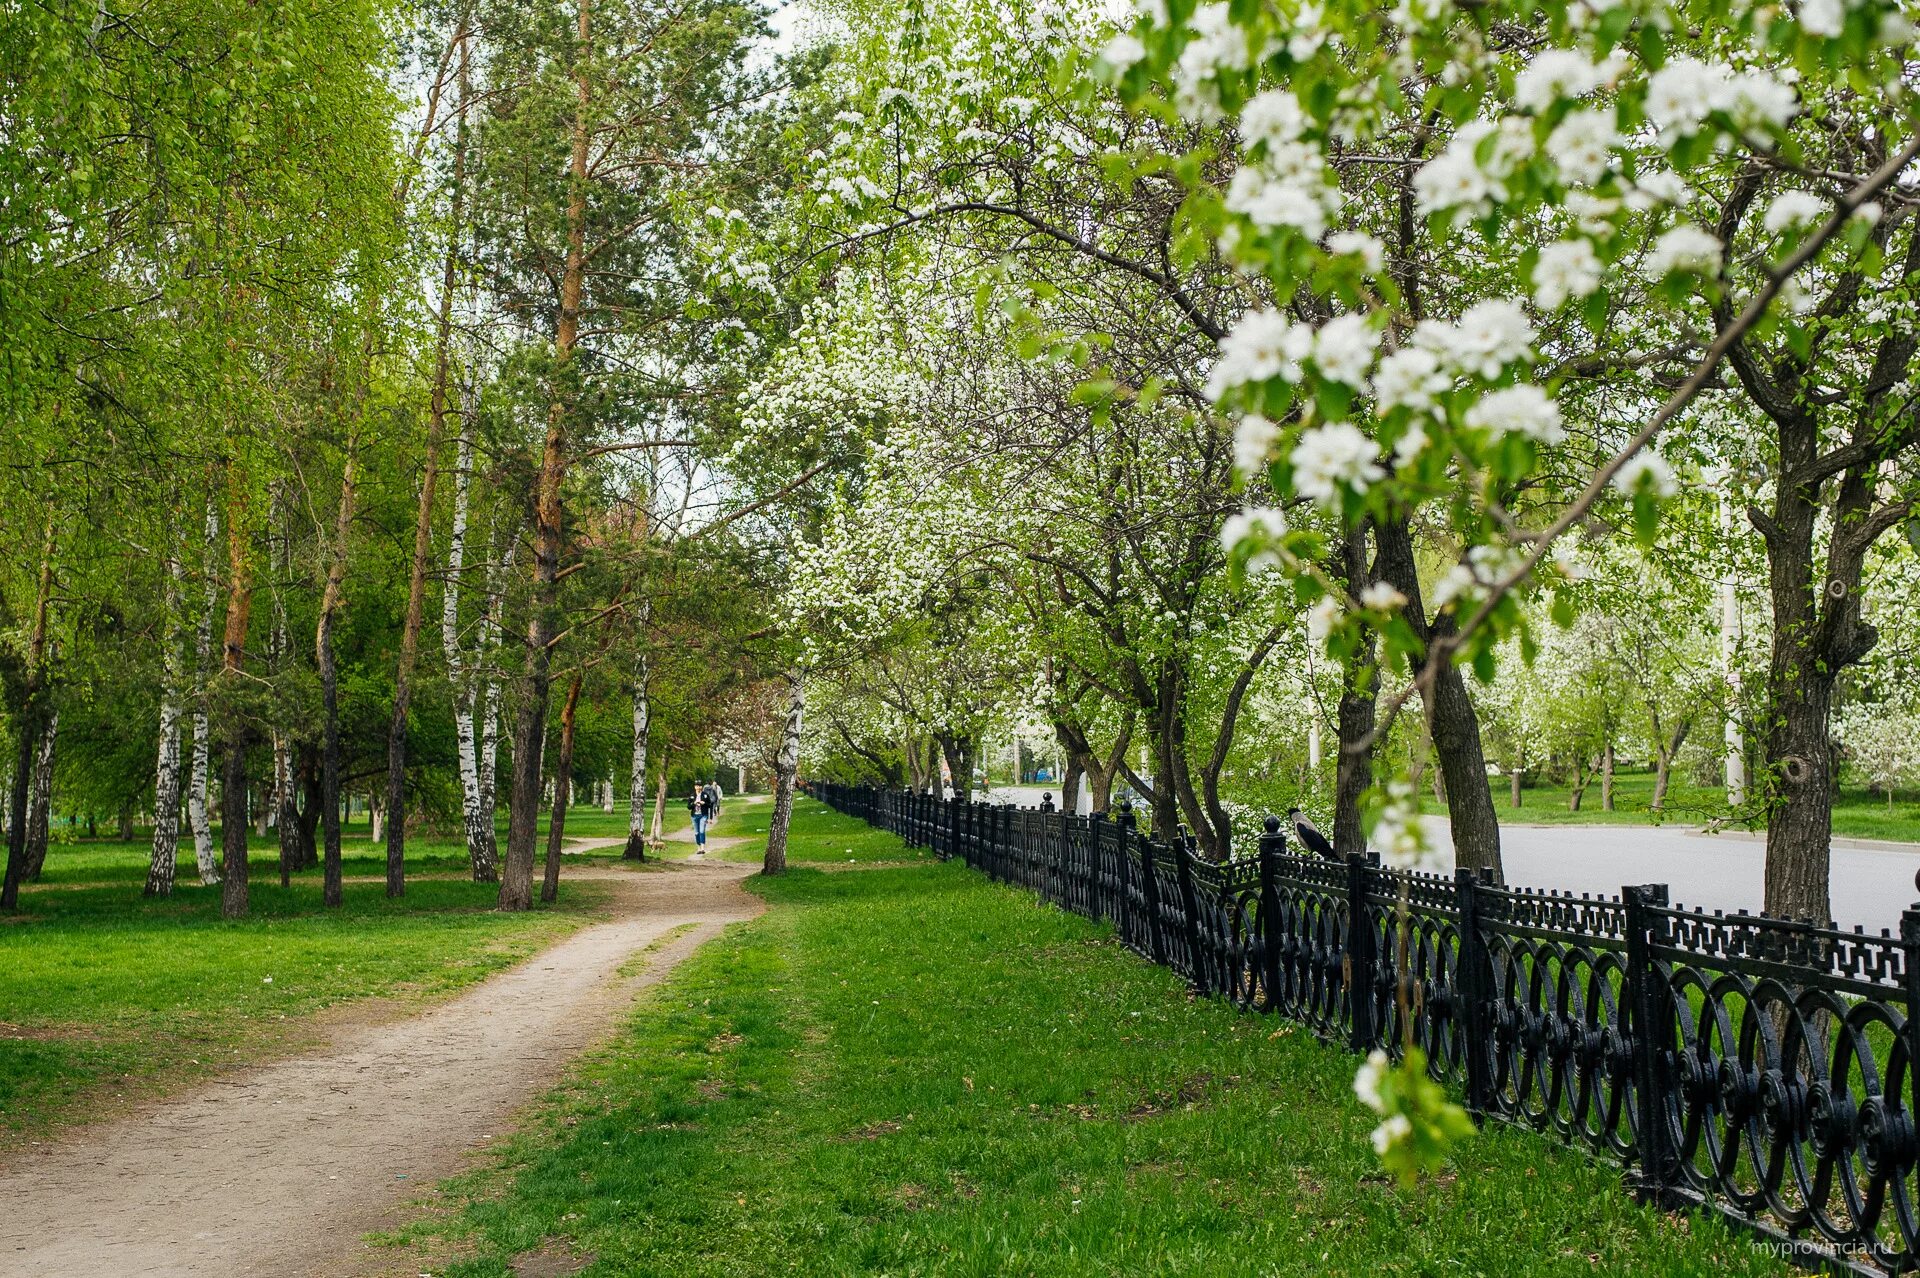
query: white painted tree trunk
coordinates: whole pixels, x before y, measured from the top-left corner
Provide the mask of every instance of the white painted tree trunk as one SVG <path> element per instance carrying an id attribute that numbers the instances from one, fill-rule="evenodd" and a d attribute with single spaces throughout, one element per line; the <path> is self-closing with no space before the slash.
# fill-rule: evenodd
<path id="1" fill-rule="evenodd" d="M 213 617 L 220 606 L 217 566 L 221 552 L 217 506 L 209 500 L 205 522 L 205 576 L 203 605 L 196 633 L 194 709 L 192 715 L 193 740 L 187 804 L 189 824 L 193 836 L 197 869 L 201 884 L 210 885 L 220 882 L 219 862 L 212 838 L 209 799 L 210 744 L 206 686 L 211 673 Z"/>
<path id="2" fill-rule="evenodd" d="M 163 589 L 164 616 L 161 701 L 155 778 L 154 827 L 146 895 L 170 896 L 175 880 L 181 799 L 181 729 L 185 676 L 180 617 L 183 568 L 178 554 L 171 556 Z"/>
<path id="3" fill-rule="evenodd" d="M 799 667 L 788 669 L 786 677 L 789 686 L 790 704 L 775 770 L 774 802 L 762 871 L 768 875 L 784 873 L 786 866 L 786 850 L 795 782 L 800 755 L 804 713 L 804 676 Z"/>
<path id="4" fill-rule="evenodd" d="M 648 738 L 650 730 L 649 673 L 647 656 L 643 650 L 636 658 L 632 700 L 632 711 L 634 738 L 629 793 L 630 800 L 628 856 L 638 856 L 637 845 L 644 845 L 646 835 L 645 824 L 647 816 Z"/>
<path id="5" fill-rule="evenodd" d="M 602 780 L 600 786 L 602 811 L 607 814 L 611 814 L 615 810 L 613 778 L 609 777 Z"/>

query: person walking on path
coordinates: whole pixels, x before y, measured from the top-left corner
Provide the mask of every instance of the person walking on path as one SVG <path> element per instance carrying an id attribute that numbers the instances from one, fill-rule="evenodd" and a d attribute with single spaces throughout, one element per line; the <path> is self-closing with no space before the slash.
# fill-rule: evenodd
<path id="1" fill-rule="evenodd" d="M 713 814 L 713 804 L 706 783 L 698 784 L 686 802 L 691 816 L 696 847 L 696 855 L 703 856 L 705 851 L 707 830 Z"/>
<path id="2" fill-rule="evenodd" d="M 708 781 L 703 789 L 703 797 L 709 802 L 709 821 L 717 821 L 721 810 L 722 793 L 717 780 Z"/>

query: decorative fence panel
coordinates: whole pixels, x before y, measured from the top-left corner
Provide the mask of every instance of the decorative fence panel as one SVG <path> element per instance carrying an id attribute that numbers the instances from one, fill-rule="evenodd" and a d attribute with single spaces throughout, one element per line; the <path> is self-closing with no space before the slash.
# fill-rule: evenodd
<path id="1" fill-rule="evenodd" d="M 1089 918 L 1111 921 L 1122 944 L 1243 1008 L 1283 1015 L 1352 1050 L 1400 1052 L 1402 1005 L 1433 1076 L 1457 1088 L 1475 1117 L 1518 1123 L 1621 1164 L 1639 1194 L 1664 1206 L 1704 1206 L 1789 1246 L 1795 1259 L 1859 1273 L 1913 1271 L 1920 1257 L 1919 1021 L 1910 1015 L 1920 991 L 1920 906 L 1904 912 L 1900 937 L 1757 916 L 1688 910 L 1669 904 L 1665 885 L 1630 886 L 1606 898 L 1498 886 L 1464 871 L 1451 878 L 1385 869 L 1369 857 L 1335 861 L 1291 854 L 1276 819 L 1268 818 L 1257 856 L 1216 864 L 1199 859 L 1184 833 L 1168 847 L 1137 831 L 1125 805 L 1113 820 L 818 783 L 807 789 L 826 804 Z"/>

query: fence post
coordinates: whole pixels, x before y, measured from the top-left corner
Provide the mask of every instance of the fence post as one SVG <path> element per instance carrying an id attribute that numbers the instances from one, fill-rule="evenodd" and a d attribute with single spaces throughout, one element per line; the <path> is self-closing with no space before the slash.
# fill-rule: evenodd
<path id="1" fill-rule="evenodd" d="M 1257 919 L 1257 942 L 1260 948 L 1261 965 L 1260 970 L 1266 1005 L 1262 1010 L 1271 1010 L 1279 1006 L 1279 959 L 1282 942 L 1278 882 L 1280 870 L 1278 858 L 1285 853 L 1286 842 L 1279 817 L 1270 815 L 1265 818 L 1259 844 L 1260 904 Z"/>
<path id="2" fill-rule="evenodd" d="M 1096 870 L 1111 856 L 1116 899 L 1112 916 L 1123 944 L 1132 938 L 1132 914 L 1128 891 L 1127 858 L 1123 855 L 1113 855 L 1109 848 L 1106 833 L 1108 822 L 1104 812 L 1094 812 L 1088 819 L 1088 835 Z"/>
<path id="3" fill-rule="evenodd" d="M 1631 987 L 1631 1010 L 1634 1021 L 1632 1042 L 1636 1097 L 1636 1149 L 1641 1169 L 1635 1193 L 1643 1200 L 1665 1207 L 1676 1168 L 1669 1123 L 1671 1068 L 1668 1058 L 1674 1038 L 1672 1001 L 1652 952 L 1653 945 L 1667 939 L 1666 921 L 1652 910 L 1668 903 L 1666 884 L 1623 887 L 1627 937 L 1627 978 Z"/>
<path id="4" fill-rule="evenodd" d="M 1490 1109 L 1492 1086 L 1491 1062 L 1489 1058 L 1487 1004 L 1492 995 L 1491 971 L 1481 924 L 1482 905 L 1477 875 L 1471 869 L 1457 868 L 1456 876 L 1459 948 L 1457 952 L 1453 1004 L 1456 1025 L 1464 1040 L 1467 1110 L 1478 1118 Z"/>
<path id="5" fill-rule="evenodd" d="M 1176 832 L 1174 843 L 1176 876 L 1185 915 L 1189 981 L 1203 994 L 1210 989 L 1206 963 L 1202 956 L 1201 933 L 1197 897 L 1192 874 L 1194 837 L 1181 830 Z"/>
<path id="6" fill-rule="evenodd" d="M 1159 906 L 1158 883 L 1154 868 L 1153 849 L 1150 837 L 1140 835 L 1137 840 L 1140 870 L 1143 876 L 1142 889 L 1149 952 L 1156 963 L 1166 965 L 1167 957 Z M 1120 807 L 1121 842 L 1122 854 L 1126 854 L 1128 840 L 1134 835 L 1135 817 L 1130 803 L 1123 801 Z"/>
<path id="7" fill-rule="evenodd" d="M 1350 853 L 1347 859 L 1346 903 L 1347 909 L 1347 943 L 1342 976 L 1348 992 L 1350 1016 L 1350 1046 L 1357 1052 L 1369 1052 L 1376 1044 L 1376 1028 L 1374 1024 L 1374 993 L 1377 976 L 1376 936 L 1366 903 L 1370 866 L 1362 854 Z"/>

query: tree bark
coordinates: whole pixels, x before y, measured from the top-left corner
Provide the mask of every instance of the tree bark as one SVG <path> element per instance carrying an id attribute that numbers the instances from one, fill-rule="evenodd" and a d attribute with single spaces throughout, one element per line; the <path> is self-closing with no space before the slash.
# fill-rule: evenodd
<path id="1" fill-rule="evenodd" d="M 555 795 L 550 821 L 543 882 L 540 898 L 542 902 L 551 903 L 557 901 L 565 823 L 572 788 L 567 782 L 571 776 L 575 737 L 576 713 L 585 671 L 577 671 L 571 680 L 563 706 L 561 719 L 562 727 L 556 769 Z"/>
<path id="2" fill-rule="evenodd" d="M 763 862 L 763 874 L 771 876 L 785 873 L 787 866 L 787 844 L 800 751 L 804 712 L 804 677 L 799 667 L 790 667 L 785 676 L 789 691 L 789 707 L 775 769 L 774 803 Z"/>
<path id="3" fill-rule="evenodd" d="M 1340 698 L 1337 710 L 1338 750 L 1336 769 L 1332 842 L 1340 857 L 1365 853 L 1367 844 L 1361 816 L 1361 799 L 1373 781 L 1374 736 L 1376 731 L 1378 680 L 1374 639 L 1370 631 L 1363 631 L 1364 637 L 1343 669 Z M 1342 541 L 1340 567 L 1348 593 L 1357 599 L 1370 583 L 1367 556 L 1367 525 L 1363 524 L 1349 531 Z"/>
<path id="4" fill-rule="evenodd" d="M 196 633 L 194 709 L 192 715 L 193 741 L 187 806 L 190 831 L 194 841 L 197 870 L 202 886 L 220 882 L 220 873 L 213 849 L 209 795 L 211 760 L 210 722 L 207 708 L 208 682 L 211 676 L 213 618 L 218 605 L 218 573 L 216 569 L 219 540 L 218 508 L 211 497 L 206 511 L 203 606 Z"/>
<path id="5" fill-rule="evenodd" d="M 19 891 L 26 869 L 29 828 L 31 776 L 37 759 L 38 737 L 46 710 L 48 625 L 52 586 L 54 533 L 49 521 L 38 580 L 35 607 L 19 685 L 18 711 L 15 720 L 16 755 L 8 806 L 8 855 L 3 884 L 0 888 L 0 908 L 10 912 L 17 910 Z"/>
<path id="6" fill-rule="evenodd" d="M 341 876 L 341 761 L 338 704 L 338 673 L 333 641 L 334 622 L 343 602 L 343 588 L 356 494 L 357 438 L 349 435 L 332 546 L 315 636 L 316 667 L 321 687 L 323 715 L 320 776 L 323 884 L 323 905 L 338 907 L 343 899 Z"/>
<path id="7" fill-rule="evenodd" d="M 223 841 L 222 916 L 230 920 L 247 916 L 249 905 L 247 752 L 252 733 L 249 721 L 236 707 L 227 711 L 222 803 Z M 245 526 L 246 478 L 236 465 L 229 463 L 228 522 L 227 534 L 229 583 L 223 642 L 222 678 L 229 701 L 236 696 L 245 667 L 245 647 L 250 620 L 253 587 Z"/>
<path id="8" fill-rule="evenodd" d="M 1504 882 L 1498 822 L 1491 797 L 1479 722 L 1460 669 L 1449 660 L 1431 670 L 1430 728 L 1444 781 L 1456 864 L 1461 869 L 1491 871 L 1497 882 Z M 1376 576 L 1394 586 L 1408 601 L 1403 612 L 1416 637 L 1431 652 L 1435 643 L 1454 633 L 1454 617 L 1445 611 L 1429 622 L 1422 599 L 1410 528 L 1405 518 L 1376 520 Z M 1429 674 L 1423 661 L 1419 674 Z"/>
<path id="9" fill-rule="evenodd" d="M 577 101 L 571 124 L 570 190 L 566 214 L 568 237 L 554 347 L 553 386 L 536 492 L 533 598 L 529 625 L 527 668 L 515 735 L 513 788 L 510 802 L 509 843 L 498 903 L 502 910 L 524 910 L 532 906 L 531 883 L 540 796 L 551 655 L 558 601 L 558 564 L 562 548 L 562 485 L 567 464 L 573 354 L 578 339 L 586 263 L 585 241 L 588 139 L 590 123 L 591 0 L 576 0 L 577 48 L 573 73 Z"/>
<path id="10" fill-rule="evenodd" d="M 648 739 L 650 728 L 649 679 L 648 660 L 644 648 L 636 655 L 632 702 L 632 718 L 634 737 L 629 798 L 630 804 L 628 841 L 623 854 L 625 859 L 644 861 L 647 841 L 645 828 L 647 791 Z"/>
<path id="11" fill-rule="evenodd" d="M 262 815 L 271 808 L 277 828 L 281 887 L 289 887 L 292 873 L 300 868 L 301 854 L 292 761 L 292 732 L 281 711 L 276 708 L 271 737 L 273 774 L 269 805 L 263 806 Z M 268 643 L 268 666 L 273 676 L 283 684 L 292 657 L 284 592 L 291 556 L 285 517 L 285 486 L 276 483 L 272 501 L 271 580 L 272 622 Z"/>
<path id="12" fill-rule="evenodd" d="M 59 715 L 57 707 L 48 714 L 44 731 L 40 735 L 37 747 L 30 794 L 24 872 L 25 882 L 37 882 L 42 874 L 50 840 L 52 784 Z"/>
<path id="13" fill-rule="evenodd" d="M 386 891 L 389 899 L 403 896 L 405 888 L 406 774 L 411 692 L 423 622 L 440 456 L 449 410 L 452 316 L 458 279 L 459 239 L 464 214 L 467 159 L 468 38 L 467 17 L 462 12 L 453 41 L 459 55 L 459 87 L 451 181 L 450 226 L 443 258 L 440 303 L 436 320 L 435 356 L 421 486 L 417 506 L 407 601 L 395 678 L 394 700 L 388 734 Z"/>
<path id="14" fill-rule="evenodd" d="M 664 813 L 668 793 L 669 777 L 669 755 L 663 750 L 651 817 L 649 842 L 652 847 L 659 848 L 664 838 Z"/>
<path id="15" fill-rule="evenodd" d="M 153 897 L 170 897 L 175 881 L 181 793 L 181 727 L 184 674 L 180 617 L 183 566 L 177 553 L 170 555 L 163 587 L 162 687 L 155 775 L 154 825 L 149 868 L 143 894 Z"/>

